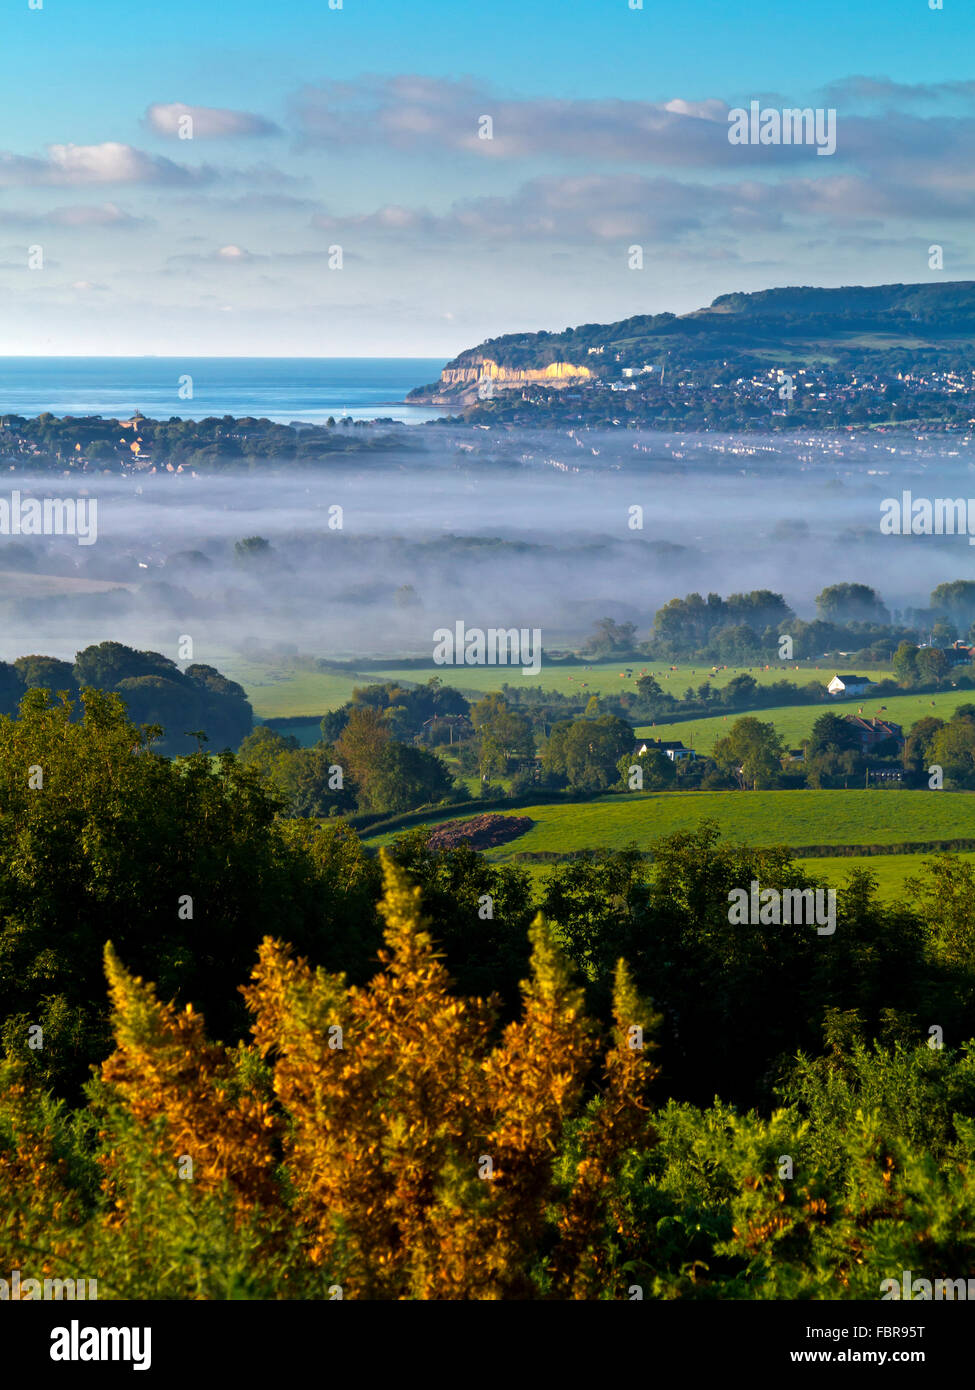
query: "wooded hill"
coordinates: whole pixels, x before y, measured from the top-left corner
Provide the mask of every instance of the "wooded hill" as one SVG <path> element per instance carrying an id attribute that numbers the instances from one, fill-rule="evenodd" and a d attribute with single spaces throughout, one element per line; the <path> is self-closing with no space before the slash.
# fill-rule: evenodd
<path id="1" fill-rule="evenodd" d="M 680 316 L 668 313 L 638 315 L 610 324 L 585 324 L 559 332 L 508 333 L 463 351 L 448 364 L 446 370 L 473 366 L 487 358 L 509 369 L 539 369 L 557 361 L 587 366 L 596 377 L 618 373 L 617 352 L 623 363 L 661 362 L 665 356 L 676 364 L 735 358 L 765 364 L 785 352 L 799 353 L 807 360 L 848 366 L 867 361 L 873 370 L 898 370 L 902 367 L 959 365 L 975 340 L 975 281 L 841 287 L 787 287 L 718 296 L 710 306 Z"/>

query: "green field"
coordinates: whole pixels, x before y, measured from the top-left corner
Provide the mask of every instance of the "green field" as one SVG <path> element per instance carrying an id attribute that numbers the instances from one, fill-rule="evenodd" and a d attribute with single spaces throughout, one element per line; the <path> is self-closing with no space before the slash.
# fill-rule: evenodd
<path id="1" fill-rule="evenodd" d="M 824 878 L 830 885 L 840 889 L 847 881 L 853 868 L 865 869 L 876 877 L 878 895 L 889 901 L 905 899 L 905 884 L 907 879 L 921 875 L 925 863 L 931 860 L 932 854 L 894 854 L 862 857 L 804 858 L 800 863 L 810 874 Z M 975 854 L 963 852 L 955 856 L 960 860 L 975 864 Z"/>
<path id="2" fill-rule="evenodd" d="M 870 856 L 820 858 L 816 857 L 802 858 L 800 862 L 803 869 L 812 877 L 822 879 L 830 886 L 841 889 L 847 884 L 852 869 L 865 869 L 876 879 L 878 897 L 888 902 L 902 902 L 906 900 L 905 884 L 908 879 L 922 875 L 924 865 L 934 857 L 929 854 L 889 854 Z M 561 865 L 544 863 L 529 863 L 515 865 L 528 872 L 538 902 L 542 899 L 548 879 Z M 975 853 L 959 853 L 953 857 L 975 864 Z"/>
<path id="3" fill-rule="evenodd" d="M 705 664 L 671 666 L 665 663 L 647 661 L 628 663 L 604 662 L 586 666 L 545 665 L 537 676 L 523 674 L 521 667 L 446 667 L 406 668 L 393 663 L 378 670 L 321 673 L 301 669 L 284 658 L 272 664 L 256 662 L 226 651 L 213 660 L 222 673 L 242 684 L 259 718 L 321 715 L 346 703 L 355 687 L 389 680 L 421 685 L 434 675 L 468 695 L 478 696 L 507 684 L 517 688 L 533 687 L 573 696 L 608 695 L 633 688 L 642 673 L 653 673 L 663 689 L 680 697 L 689 685 L 696 688 L 707 679 L 712 668 Z M 710 682 L 718 689 L 743 671 L 763 685 L 787 678 L 800 686 L 814 680 L 825 686 L 837 668 L 782 663 L 774 666 L 728 666 L 718 669 Z M 873 671 L 872 678 L 878 681 L 890 673 Z"/>
<path id="4" fill-rule="evenodd" d="M 466 692 L 478 693 L 499 690 L 504 683 L 517 688 L 533 687 L 568 695 L 609 695 L 633 689 L 641 674 L 653 674 L 665 691 L 680 698 L 689 685 L 696 688 L 706 680 L 714 668 L 705 663 L 675 665 L 644 659 L 633 662 L 603 662 L 585 666 L 544 665 L 538 675 L 524 675 L 520 667 L 446 667 L 433 665 L 421 671 L 391 665 L 380 673 L 371 673 L 372 680 L 399 680 L 422 683 L 432 675 L 439 675 L 445 683 Z M 773 666 L 722 666 L 712 677 L 711 683 L 716 689 L 724 686 L 736 675 L 746 673 L 763 685 L 787 679 L 800 686 L 814 680 L 825 686 L 836 672 L 837 668 L 780 663 Z M 878 681 L 890 675 L 887 671 L 872 671 L 872 679 Z"/>
<path id="5" fill-rule="evenodd" d="M 351 697 L 354 687 L 368 683 L 369 678 L 352 672 L 348 674 L 322 673 L 298 669 L 284 661 L 271 665 L 252 662 L 230 653 L 213 662 L 223 674 L 242 685 L 259 719 L 302 715 L 319 716 L 346 703 Z"/>
<path id="6" fill-rule="evenodd" d="M 696 827 L 705 818 L 715 819 L 726 839 L 759 846 L 782 844 L 792 846 L 902 843 L 975 837 L 975 799 L 967 793 L 859 789 L 749 792 L 688 792 L 606 797 L 591 802 L 571 804 L 548 803 L 515 809 L 509 814 L 531 818 L 535 823 L 525 835 L 487 852 L 488 859 L 503 863 L 520 851 L 566 852 L 590 848 L 621 849 L 632 844 L 644 850 L 663 835 Z M 366 840 L 373 845 L 387 844 L 395 837 L 395 831 Z M 457 817 L 457 809 L 431 817 L 431 822 Z M 467 814 L 480 814 L 472 807 Z"/>
<path id="7" fill-rule="evenodd" d="M 746 712 L 761 721 L 774 723 L 787 747 L 798 747 L 801 739 L 808 737 L 817 718 L 827 709 L 842 714 L 856 714 L 860 708 L 865 716 L 871 716 L 884 706 L 884 716 L 900 724 L 906 730 L 924 716 L 935 716 L 947 720 L 960 704 L 975 703 L 975 691 L 955 690 L 931 694 L 887 696 L 876 699 L 865 698 L 802 706 L 782 706 Z M 740 714 L 638 726 L 635 731 L 640 738 L 651 737 L 682 741 L 700 753 L 710 753 L 716 740 L 726 734 Z"/>

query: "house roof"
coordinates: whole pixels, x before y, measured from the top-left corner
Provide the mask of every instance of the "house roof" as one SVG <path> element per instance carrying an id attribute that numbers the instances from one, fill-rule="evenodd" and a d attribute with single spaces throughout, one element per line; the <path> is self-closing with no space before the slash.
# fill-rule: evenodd
<path id="1" fill-rule="evenodd" d="M 872 683 L 868 677 L 862 675 L 852 674 L 837 674 L 832 679 L 838 680 L 845 684 L 856 683 L 864 683 L 868 684 Z"/>
<path id="2" fill-rule="evenodd" d="M 889 737 L 897 737 L 901 731 L 901 726 L 891 721 L 880 720 L 878 716 L 868 717 L 850 714 L 843 716 L 846 721 L 859 726 L 867 730 L 886 733 Z"/>

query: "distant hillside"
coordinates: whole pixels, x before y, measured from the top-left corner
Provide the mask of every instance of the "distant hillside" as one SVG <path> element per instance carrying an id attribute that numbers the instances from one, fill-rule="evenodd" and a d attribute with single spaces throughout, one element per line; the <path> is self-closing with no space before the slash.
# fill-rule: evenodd
<path id="1" fill-rule="evenodd" d="M 848 327 L 869 328 L 880 333 L 908 329 L 916 332 L 919 325 L 937 332 L 975 331 L 975 285 L 974 281 L 905 285 L 860 286 L 839 288 L 787 287 L 748 293 L 735 293 L 719 296 L 709 308 L 698 311 L 681 319 L 713 320 L 715 316 L 734 316 L 797 328 Z"/>
<path id="2" fill-rule="evenodd" d="M 567 385 L 619 373 L 619 368 L 666 360 L 673 365 L 698 365 L 731 359 L 745 367 L 767 365 L 785 352 L 809 361 L 890 371 L 957 360 L 959 352 L 975 346 L 975 281 L 833 288 L 789 287 L 719 296 L 709 307 L 679 316 L 668 313 L 635 316 L 612 324 L 585 324 L 559 332 L 508 333 L 461 352 L 443 370 L 441 381 L 411 393 L 412 400 L 470 395 L 473 384 L 489 376 L 503 386 L 530 382 Z"/>

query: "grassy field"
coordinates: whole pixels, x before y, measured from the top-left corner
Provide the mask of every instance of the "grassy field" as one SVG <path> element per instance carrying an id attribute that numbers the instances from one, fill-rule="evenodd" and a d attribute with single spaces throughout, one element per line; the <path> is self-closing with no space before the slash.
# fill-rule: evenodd
<path id="1" fill-rule="evenodd" d="M 634 687 L 641 674 L 653 673 L 663 688 L 680 697 L 689 685 L 695 688 L 707 679 L 712 668 L 704 664 L 674 666 L 648 661 L 635 663 L 603 662 L 586 667 L 545 665 L 537 676 L 524 675 L 520 667 L 449 667 L 405 668 L 392 663 L 380 670 L 320 673 L 299 669 L 285 658 L 274 664 L 255 662 L 228 652 L 213 661 L 223 673 L 243 685 L 259 718 L 321 715 L 346 703 L 356 686 L 392 680 L 419 685 L 435 675 L 466 694 L 478 696 L 507 684 L 518 688 L 533 687 L 569 695 L 608 695 Z M 826 685 L 836 668 L 781 663 L 774 666 L 727 666 L 716 670 L 711 683 L 719 689 L 736 675 L 746 672 L 762 685 L 786 678 L 800 685 L 813 681 Z M 874 671 L 871 676 L 877 681 L 890 673 Z"/>
<path id="2" fill-rule="evenodd" d="M 876 879 L 878 898 L 888 902 L 902 902 L 906 900 L 905 884 L 908 879 L 922 874 L 924 865 L 934 856 L 927 854 L 890 854 L 863 857 L 803 858 L 800 863 L 810 876 L 822 879 L 830 886 L 840 889 L 845 886 L 853 869 L 865 869 Z M 537 901 L 542 899 L 548 879 L 560 866 L 556 864 L 529 863 L 516 865 L 529 873 Z M 956 858 L 975 864 L 975 854 L 959 853 Z"/>
<path id="3" fill-rule="evenodd" d="M 727 838 L 757 845 L 894 844 L 922 840 L 963 838 L 975 835 L 975 801 L 965 795 L 855 789 L 846 791 L 698 792 L 653 794 L 570 805 L 540 804 L 510 812 L 536 822 L 530 832 L 486 854 L 493 862 L 511 862 L 518 851 L 566 852 L 586 848 L 619 849 L 631 844 L 645 849 L 660 837 L 714 818 Z M 507 683 L 519 687 L 534 686 L 566 694 L 607 694 L 632 687 L 643 672 L 652 672 L 664 688 L 680 696 L 689 684 L 696 688 L 712 671 L 707 665 L 602 662 L 588 667 L 545 666 L 538 676 L 525 676 L 518 667 L 406 668 L 392 664 L 380 670 L 320 673 L 303 670 L 284 659 L 276 664 L 253 662 L 228 653 L 216 664 L 245 688 L 259 719 L 309 716 L 308 722 L 288 729 L 306 746 L 319 739 L 318 716 L 347 702 L 356 686 L 388 680 L 417 684 L 435 674 L 473 698 Z M 802 861 L 809 870 L 839 888 L 856 866 L 876 876 L 881 896 L 892 901 L 903 895 L 905 881 L 920 870 L 927 855 L 893 854 L 858 857 L 812 858 Z M 851 700 L 828 705 L 788 706 L 753 712 L 757 718 L 775 723 L 788 747 L 796 747 L 824 709 L 872 714 L 879 702 Z M 973 701 L 973 692 L 953 691 L 938 694 L 891 696 L 883 700 L 888 717 L 907 727 L 928 714 L 948 718 L 957 705 Z M 639 726 L 638 735 L 680 739 L 705 754 L 738 716 Z M 711 680 L 719 687 L 744 670 L 764 685 L 784 678 L 801 685 L 813 680 L 826 685 L 836 667 L 783 665 L 772 667 L 724 667 Z M 553 864 L 525 864 L 538 891 L 542 889 Z M 365 839 L 374 847 L 391 841 L 395 833 Z M 458 817 L 456 810 L 430 818 L 431 822 Z M 479 778 L 463 778 L 475 794 Z M 479 814 L 475 803 L 465 814 Z M 871 672 L 877 681 L 887 673 Z"/>
<path id="4" fill-rule="evenodd" d="M 220 671 L 243 686 L 259 719 L 302 715 L 319 716 L 346 703 L 351 698 L 354 687 L 366 684 L 369 678 L 352 673 L 346 675 L 301 670 L 282 662 L 273 666 L 249 661 L 229 653 L 214 662 Z"/>
<path id="5" fill-rule="evenodd" d="M 975 691 L 958 690 L 919 695 L 886 696 L 880 699 L 859 699 L 804 706 L 783 706 L 747 712 L 760 720 L 774 723 L 788 747 L 798 747 L 801 739 L 808 737 L 817 718 L 827 709 L 840 714 L 854 714 L 861 709 L 866 716 L 874 715 L 883 704 L 884 716 L 902 725 L 905 730 L 926 715 L 947 719 L 960 704 L 975 703 Z M 730 715 L 640 726 L 635 729 L 638 736 L 682 741 L 700 753 L 709 753 L 717 739 L 727 733 L 739 715 Z"/>
<path id="6" fill-rule="evenodd" d="M 520 851 L 566 852 L 586 848 L 620 849 L 632 844 L 643 850 L 665 834 L 694 828 L 705 818 L 715 819 L 727 839 L 755 845 L 895 844 L 925 840 L 975 837 L 975 798 L 965 793 L 858 789 L 751 792 L 686 792 L 602 798 L 593 802 L 573 804 L 540 804 L 511 811 L 512 815 L 528 817 L 536 823 L 522 836 L 486 853 L 489 859 L 502 863 Z M 386 834 L 367 841 L 378 846 L 389 842 L 396 834 Z M 431 822 L 457 817 L 456 811 L 431 817 Z"/>
<path id="7" fill-rule="evenodd" d="M 303 748 L 310 748 L 317 744 L 321 741 L 321 721 L 317 719 L 312 719 L 305 722 L 296 724 L 290 724 L 286 727 L 277 731 L 296 740 L 299 746 Z"/>
<path id="8" fill-rule="evenodd" d="M 876 877 L 878 895 L 889 901 L 906 899 L 905 886 L 907 879 L 920 875 L 924 864 L 934 856 L 927 854 L 893 854 L 861 857 L 815 858 L 802 859 L 802 864 L 810 873 L 822 877 L 832 886 L 839 888 L 846 883 L 853 868 L 865 869 Z M 975 854 L 964 852 L 956 856 L 960 861 L 975 862 Z"/>
<path id="9" fill-rule="evenodd" d="M 690 684 L 696 688 L 707 679 L 713 668 L 705 663 L 675 665 L 645 659 L 638 662 L 604 662 L 586 666 L 544 665 L 538 675 L 524 675 L 520 667 L 440 667 L 431 665 L 429 670 L 416 671 L 392 665 L 371 677 L 375 680 L 398 679 L 421 683 L 433 675 L 439 675 L 445 683 L 467 692 L 482 693 L 499 689 L 504 683 L 517 688 L 533 687 L 575 696 L 583 689 L 587 695 L 608 695 L 634 688 L 641 674 L 653 674 L 664 690 L 679 697 Z M 836 668 L 779 663 L 773 666 L 723 666 L 716 671 L 711 682 L 716 688 L 724 687 L 736 674 L 747 673 L 763 685 L 786 679 L 800 686 L 814 680 L 825 686 L 836 672 Z M 871 678 L 879 681 L 891 673 L 874 671 Z"/>

